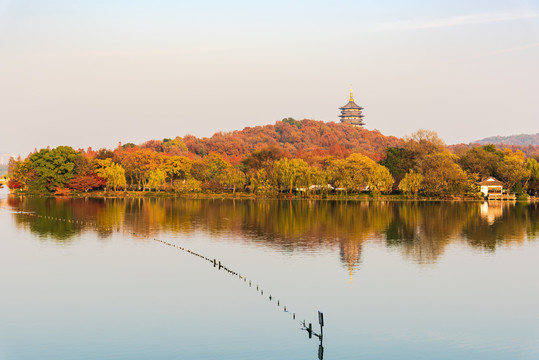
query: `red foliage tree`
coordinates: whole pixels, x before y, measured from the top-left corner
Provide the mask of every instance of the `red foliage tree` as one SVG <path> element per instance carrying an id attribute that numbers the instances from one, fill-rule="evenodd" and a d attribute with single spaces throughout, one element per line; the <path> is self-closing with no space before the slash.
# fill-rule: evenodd
<path id="1" fill-rule="evenodd" d="M 91 190 L 102 187 L 106 184 L 106 180 L 96 175 L 86 175 L 84 176 L 76 176 L 69 182 L 68 187 L 70 189 L 82 192 L 87 192 L 85 191 Z"/>
<path id="2" fill-rule="evenodd" d="M 10 178 L 7 183 L 8 188 L 11 189 L 18 189 L 22 187 L 22 184 L 16 180 Z"/>

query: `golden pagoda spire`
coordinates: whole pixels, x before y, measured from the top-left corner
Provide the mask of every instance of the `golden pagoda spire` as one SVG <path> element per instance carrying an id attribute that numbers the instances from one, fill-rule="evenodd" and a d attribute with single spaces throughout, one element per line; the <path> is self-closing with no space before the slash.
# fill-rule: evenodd
<path id="1" fill-rule="evenodd" d="M 354 101 L 353 96 L 353 90 L 352 85 L 351 83 L 350 90 L 350 101 L 352 102 Z"/>

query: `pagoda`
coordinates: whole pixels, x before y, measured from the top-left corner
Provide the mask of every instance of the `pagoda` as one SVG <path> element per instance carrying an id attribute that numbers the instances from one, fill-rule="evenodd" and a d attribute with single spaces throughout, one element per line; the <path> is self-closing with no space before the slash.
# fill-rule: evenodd
<path id="1" fill-rule="evenodd" d="M 364 116 L 362 113 L 363 108 L 358 105 L 354 102 L 353 95 L 353 91 L 351 86 L 350 93 L 350 98 L 347 104 L 340 108 L 341 112 L 340 119 L 341 117 L 341 122 L 349 123 L 355 126 L 363 126 L 365 122 L 361 121 Z"/>

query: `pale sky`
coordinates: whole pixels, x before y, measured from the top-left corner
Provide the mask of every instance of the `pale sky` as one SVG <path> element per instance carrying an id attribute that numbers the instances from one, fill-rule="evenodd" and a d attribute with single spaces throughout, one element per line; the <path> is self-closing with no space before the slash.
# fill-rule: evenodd
<path id="1" fill-rule="evenodd" d="M 448 144 L 471 141 L 489 136 L 539 132 L 539 0 L 533 1 L 395 1 L 259 1 L 15 0 L 0 0 L 0 151 L 25 155 L 36 147 L 67 145 L 75 147 L 115 147 L 119 141 L 139 143 L 148 140 L 187 135 L 209 136 L 216 132 L 272 123 L 285 117 L 338 121 L 339 107 L 347 102 L 350 83 L 354 86 L 356 103 L 364 107 L 366 129 L 379 129 L 385 135 L 403 136 L 422 128 L 435 130 Z"/>

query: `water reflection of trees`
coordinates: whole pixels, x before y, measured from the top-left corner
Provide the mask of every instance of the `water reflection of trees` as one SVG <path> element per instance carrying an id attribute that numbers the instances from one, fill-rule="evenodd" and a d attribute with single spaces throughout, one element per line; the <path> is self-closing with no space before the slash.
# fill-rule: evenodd
<path id="1" fill-rule="evenodd" d="M 23 198 L 9 197 L 8 204 L 11 208 L 74 221 L 72 222 L 52 220 L 15 214 L 16 223 L 38 235 L 65 241 L 84 231 L 96 231 L 103 239 L 117 232 L 128 232 L 139 238 L 156 237 L 161 232 L 189 234 L 200 231 L 216 236 L 220 236 L 277 248 L 283 251 L 316 251 L 323 247 L 336 247 L 340 249 L 341 261 L 352 271 L 359 266 L 363 242 L 369 240 L 382 242 L 401 251 L 405 257 L 419 263 L 435 263 L 449 244 L 458 241 L 486 251 L 494 251 L 500 244 L 521 243 L 527 238 L 536 239 L 539 231 L 539 212 L 537 204 L 503 204 L 471 202 L 391 202 L 325 201 L 307 200 L 303 201 L 160 199 L 141 198 L 133 199 L 82 199 L 27 197 Z"/>

